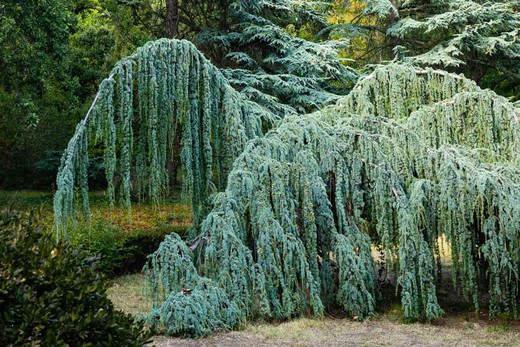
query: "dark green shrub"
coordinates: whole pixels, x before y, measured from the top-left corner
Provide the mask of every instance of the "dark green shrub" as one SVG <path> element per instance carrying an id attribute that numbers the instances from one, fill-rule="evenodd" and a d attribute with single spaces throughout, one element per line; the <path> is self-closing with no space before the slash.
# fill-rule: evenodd
<path id="1" fill-rule="evenodd" d="M 184 226 L 167 226 L 150 229 L 136 230 L 125 232 L 105 221 L 98 221 L 89 226 L 85 225 L 80 225 L 70 233 L 69 237 L 73 246 L 82 249 L 90 255 L 99 257 L 98 270 L 109 276 L 115 276 L 127 273 L 133 273 L 141 271 L 144 265 L 147 261 L 147 256 L 156 250 L 167 234 L 174 233 L 184 234 L 187 228 Z"/>
<path id="2" fill-rule="evenodd" d="M 125 237 L 121 230 L 103 220 L 94 222 L 90 225 L 89 223 L 78 223 L 77 227 L 72 230 L 69 235 L 70 241 L 73 247 L 82 250 L 90 256 L 96 256 L 99 258 L 97 264 L 97 270 L 107 275 L 112 275 L 122 262 L 123 258 L 124 241 Z"/>
<path id="3" fill-rule="evenodd" d="M 67 241 L 54 242 L 50 236 L 39 229 L 37 218 L 31 213 L 1 211 L 0 216 L 0 346 L 142 346 L 148 336 L 143 330 L 143 324 L 134 322 L 131 316 L 115 309 L 105 294 L 109 284 L 103 275 L 95 271 L 95 258 L 86 258 L 82 252 L 74 249 Z"/>
<path id="4" fill-rule="evenodd" d="M 147 261 L 147 256 L 155 252 L 166 236 L 174 231 L 170 228 L 157 228 L 153 229 L 137 230 L 124 234 L 122 242 L 122 247 L 120 251 L 121 261 L 119 264 L 115 264 L 113 272 L 116 274 L 129 273 L 137 272 L 142 270 Z"/>

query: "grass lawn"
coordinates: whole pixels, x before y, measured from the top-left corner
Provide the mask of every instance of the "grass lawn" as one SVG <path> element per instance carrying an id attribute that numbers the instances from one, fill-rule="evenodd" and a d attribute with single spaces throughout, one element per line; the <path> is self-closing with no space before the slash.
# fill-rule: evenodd
<path id="1" fill-rule="evenodd" d="M 135 230 L 151 229 L 161 227 L 170 227 L 174 230 L 184 230 L 192 225 L 192 216 L 190 204 L 186 202 L 180 202 L 166 201 L 160 206 L 153 206 L 150 204 L 134 204 L 129 215 L 127 208 L 117 206 L 112 207 L 108 206 L 106 195 L 104 191 L 90 192 L 91 218 L 92 222 L 104 221 L 108 222 L 119 229 L 124 232 Z M 52 228 L 53 222 L 53 192 L 32 191 L 30 190 L 10 191 L 0 190 L 0 209 L 8 207 L 20 210 L 37 209 L 41 208 L 42 212 L 43 223 Z"/>
<path id="2" fill-rule="evenodd" d="M 270 324 L 264 323 L 247 324 L 241 331 L 223 332 L 201 339 L 185 339 L 162 336 L 155 337 L 153 345 L 160 347 L 175 346 L 227 346 L 232 347 L 237 346 L 513 346 L 520 346 L 520 326 L 518 322 L 509 322 L 498 319 L 490 322 L 484 315 L 479 317 L 468 307 L 452 307 L 443 319 L 427 324 L 418 323 L 408 324 L 401 323 L 399 309 L 394 305 L 389 305 L 388 309 L 363 322 L 327 317 L 321 320 L 303 318 L 281 323 Z M 109 296 L 117 308 L 137 316 L 147 315 L 150 306 L 142 295 L 143 274 L 136 274 L 117 278 L 109 291 Z"/>

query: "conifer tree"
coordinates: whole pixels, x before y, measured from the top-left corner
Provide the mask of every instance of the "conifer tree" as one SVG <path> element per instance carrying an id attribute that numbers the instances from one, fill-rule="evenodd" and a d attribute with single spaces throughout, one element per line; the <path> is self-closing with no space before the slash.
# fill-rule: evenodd
<path id="1" fill-rule="evenodd" d="M 226 68 L 223 72 L 235 88 L 257 103 L 274 109 L 279 113 L 302 113 L 319 108 L 335 101 L 338 94 L 347 94 L 358 74 L 339 62 L 337 54 L 338 49 L 345 46 L 345 42 L 340 40 L 328 40 L 317 42 L 312 35 L 328 26 L 324 16 L 329 5 L 326 1 L 320 2 L 277 0 L 266 0 L 254 1 L 234 0 L 228 2 L 229 23 L 227 27 L 202 32 L 196 40 L 206 44 L 215 44 L 226 49 Z M 308 39 L 303 39 L 303 32 L 308 32 Z"/>
<path id="2" fill-rule="evenodd" d="M 383 33 L 370 41 L 370 46 L 365 50 L 370 54 L 387 60 L 400 59 L 422 66 L 430 66 L 464 74 L 484 87 L 490 87 L 504 95 L 519 97 L 520 71 L 520 45 L 518 41 L 520 22 L 520 1 L 498 0 L 487 1 L 473 0 L 436 0 L 432 1 L 416 0 L 363 0 L 366 6 L 355 20 L 347 23 L 339 23 L 327 29 L 343 35 L 360 35 L 373 37 L 371 33 Z M 360 22 L 359 18 L 371 17 L 371 21 Z M 350 5 L 345 5 L 347 12 Z"/>
<path id="3" fill-rule="evenodd" d="M 197 1 L 167 0 L 126 1 L 125 3 L 143 14 L 137 18 L 154 18 L 142 24 L 146 27 L 151 27 L 152 37 L 172 37 L 172 32 L 176 31 L 175 38 L 190 40 L 216 66 L 221 69 L 232 85 L 249 99 L 274 110 L 279 114 L 302 113 L 319 108 L 336 100 L 338 94 L 347 94 L 358 74 L 339 62 L 337 55 L 337 49 L 346 45 L 346 40 L 329 40 L 325 37 L 317 39 L 316 34 L 328 25 L 325 17 L 330 5 L 330 1 L 284 0 L 203 0 Z"/>
<path id="4" fill-rule="evenodd" d="M 102 85 L 90 112 L 80 124 L 64 156 L 55 199 L 56 223 L 62 232 L 70 221 L 78 204 L 88 213 L 86 170 L 87 145 L 97 141 L 104 149 L 110 201 L 118 195 L 128 207 L 133 183 L 139 196 L 158 201 L 166 185 L 166 161 L 174 132 L 180 132 L 184 172 L 194 208 L 196 236 L 187 243 L 174 234 L 166 239 L 146 264 L 147 290 L 154 307 L 148 319 L 173 334 L 198 336 L 239 326 L 247 319 L 287 319 L 303 315 L 319 317 L 327 310 L 341 308 L 347 317 L 362 319 L 373 314 L 377 304 L 376 276 L 371 251 L 372 244 L 381 248 L 389 262 L 387 271 L 394 271 L 405 319 L 438 319 L 443 313 L 437 299 L 438 236 L 444 235 L 449 242 L 454 266 L 454 286 L 480 310 L 482 287 L 488 296 L 491 318 L 505 311 L 516 318 L 519 304 L 520 236 L 519 108 L 503 97 L 478 87 L 472 80 L 440 70 L 422 69 L 396 63 L 377 68 L 336 104 L 311 114 L 281 117 L 233 90 L 224 76 L 187 41 L 161 40 L 147 44 L 134 55 L 120 62 Z M 75 201 L 75 187 L 79 188 L 80 202 Z M 134 169 L 137 181 L 129 180 Z"/>
<path id="5" fill-rule="evenodd" d="M 202 224 L 196 251 L 180 260 L 176 249 L 182 241 L 178 239 L 153 254 L 147 270 L 151 297 L 155 299 L 156 314 L 191 298 L 175 291 L 163 293 L 166 283 L 186 283 L 183 278 L 194 278 L 194 269 L 228 293 L 230 302 L 242 307 L 247 317 L 283 319 L 304 314 L 320 317 L 326 309 L 341 307 L 348 316 L 362 318 L 373 313 L 376 305 L 374 265 L 371 254 L 371 242 L 381 246 L 390 262 L 388 270 L 395 269 L 405 319 L 435 319 L 443 314 L 436 297 L 438 238 L 442 233 L 449 240 L 454 262 L 454 285 L 480 309 L 478 281 L 488 281 L 491 317 L 505 310 L 516 316 L 518 307 L 518 270 L 520 263 L 517 250 L 519 233 L 518 186 L 518 110 L 504 98 L 480 89 L 475 83 L 460 76 L 430 69 L 420 71 L 400 65 L 392 65 L 377 70 L 357 85 L 352 92 L 337 105 L 308 116 L 287 118 L 263 138 L 251 140 L 234 164 L 226 190 L 214 196 L 213 209 Z M 183 322 L 163 313 L 161 323 L 167 327 L 180 326 Z M 186 263 L 195 265 L 186 274 Z M 181 279 L 170 280 L 177 274 Z"/>

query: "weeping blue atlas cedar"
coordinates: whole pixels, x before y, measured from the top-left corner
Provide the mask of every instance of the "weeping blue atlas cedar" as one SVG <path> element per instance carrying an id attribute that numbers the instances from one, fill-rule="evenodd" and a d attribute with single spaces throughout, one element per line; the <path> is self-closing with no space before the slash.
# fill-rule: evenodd
<path id="1" fill-rule="evenodd" d="M 146 291 L 154 306 L 147 320 L 175 335 L 200 336 L 219 330 L 235 328 L 250 319 L 288 319 L 304 315 L 319 317 L 326 311 L 341 309 L 346 316 L 362 319 L 374 313 L 378 298 L 373 247 L 378 246 L 385 255 L 387 271 L 394 272 L 405 318 L 433 320 L 444 314 L 437 299 L 438 269 L 441 253 L 438 239 L 445 236 L 453 259 L 453 285 L 480 310 L 482 287 L 488 294 L 490 316 L 505 312 L 518 316 L 520 259 L 520 221 L 519 110 L 513 103 L 463 77 L 436 70 L 393 64 L 379 68 L 357 83 L 350 94 L 340 99 L 337 104 L 307 115 L 281 117 L 244 98 L 230 87 L 222 75 L 187 42 L 162 40 L 148 45 L 117 65 L 110 77 L 102 83 L 92 109 L 79 126 L 63 158 L 55 200 L 56 226 L 63 233 L 72 220 L 76 204 L 88 213 L 87 177 L 88 143 L 98 143 L 104 148 L 109 198 L 113 202 L 117 194 L 125 206 L 129 206 L 132 187 L 138 196 L 159 202 L 168 185 L 168 160 L 174 151 L 181 151 L 185 184 L 192 197 L 195 219 L 194 238 L 186 242 L 176 235 L 168 236 L 146 265 Z M 78 187 L 79 203 L 74 199 Z"/>

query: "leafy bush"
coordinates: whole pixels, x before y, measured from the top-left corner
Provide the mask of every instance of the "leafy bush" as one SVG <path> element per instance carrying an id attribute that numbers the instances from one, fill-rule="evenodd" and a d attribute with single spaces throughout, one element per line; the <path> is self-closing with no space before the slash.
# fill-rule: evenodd
<path id="1" fill-rule="evenodd" d="M 40 230 L 37 219 L 33 213 L 2 211 L 0 215 L 0 332 L 0 346 L 22 345 L 27 346 L 140 346 L 144 344 L 148 334 L 143 329 L 143 323 L 135 323 L 131 316 L 115 309 L 105 294 L 109 285 L 104 276 L 95 271 L 95 257 L 86 258 L 82 252 L 74 249 L 67 241 L 54 242 L 50 236 Z"/>
<path id="2" fill-rule="evenodd" d="M 176 233 L 182 234 L 186 231 L 186 227 L 163 227 L 153 229 L 137 230 L 124 234 L 122 242 L 122 247 L 120 251 L 121 260 L 119 264 L 115 264 L 113 271 L 116 274 L 120 274 L 124 272 L 130 273 L 140 271 L 142 270 L 147 261 L 147 256 L 157 250 L 167 234 Z"/>
<path id="3" fill-rule="evenodd" d="M 83 250 L 91 256 L 99 256 L 98 266 L 98 270 L 109 276 L 114 276 L 126 273 L 132 273 L 140 271 L 143 267 L 147 260 L 147 255 L 152 253 L 156 250 L 167 235 L 173 232 L 184 233 L 186 228 L 185 226 L 177 227 L 161 227 L 150 229 L 134 230 L 126 232 L 104 220 L 96 221 L 91 225 L 79 224 L 69 235 L 72 245 Z"/>
<path id="4" fill-rule="evenodd" d="M 121 231 L 116 227 L 104 220 L 94 221 L 90 226 L 89 223 L 78 223 L 76 227 L 69 235 L 70 241 L 74 248 L 80 249 L 90 256 L 95 256 L 99 258 L 97 264 L 97 270 L 105 274 L 111 274 L 114 270 L 122 261 L 121 251 L 123 247 L 123 240 L 121 237 Z"/>

